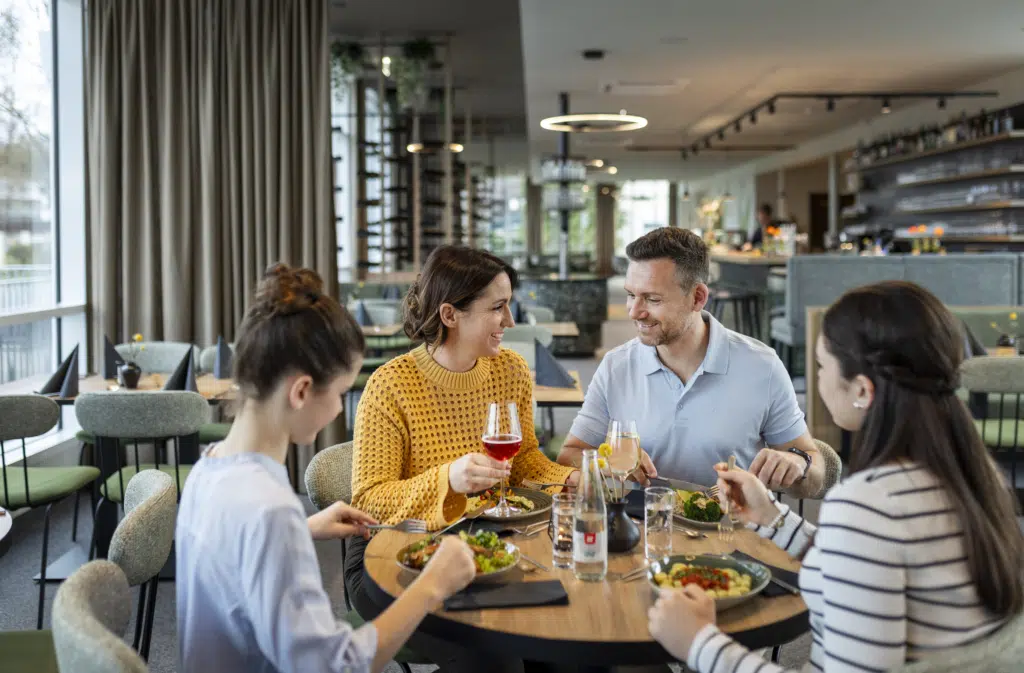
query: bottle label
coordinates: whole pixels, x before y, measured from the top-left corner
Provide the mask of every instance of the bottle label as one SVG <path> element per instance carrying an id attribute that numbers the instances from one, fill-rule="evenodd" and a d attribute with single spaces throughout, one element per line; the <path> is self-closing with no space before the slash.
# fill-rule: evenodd
<path id="1" fill-rule="evenodd" d="M 594 532 L 588 532 L 576 531 L 574 534 L 574 544 L 573 549 L 574 561 L 583 563 L 598 562 L 604 560 L 607 556 L 607 552 L 606 531 Z"/>

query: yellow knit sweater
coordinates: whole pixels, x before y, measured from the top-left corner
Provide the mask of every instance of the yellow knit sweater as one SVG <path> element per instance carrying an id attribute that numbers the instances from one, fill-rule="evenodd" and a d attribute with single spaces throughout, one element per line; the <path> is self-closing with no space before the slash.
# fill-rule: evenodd
<path id="1" fill-rule="evenodd" d="M 540 452 L 534 428 L 531 373 L 525 361 L 514 351 L 503 349 L 497 357 L 479 359 L 473 369 L 464 373 L 453 373 L 439 366 L 422 346 L 389 362 L 370 376 L 356 413 L 352 477 L 353 505 L 387 524 L 407 518 L 424 518 L 432 531 L 443 527 L 465 513 L 467 496 L 453 492 L 449 483 L 449 466 L 469 452 L 483 452 L 482 438 L 490 402 L 514 401 L 518 408 L 524 437 L 519 454 L 513 458 L 510 485 L 518 485 L 525 477 L 544 482 L 563 482 L 575 468 L 555 464 Z"/>

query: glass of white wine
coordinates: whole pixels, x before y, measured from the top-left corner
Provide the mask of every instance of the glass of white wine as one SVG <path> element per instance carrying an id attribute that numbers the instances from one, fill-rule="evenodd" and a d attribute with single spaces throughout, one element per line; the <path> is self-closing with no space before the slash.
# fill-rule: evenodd
<path id="1" fill-rule="evenodd" d="M 618 481 L 618 491 L 617 496 L 620 500 L 624 497 L 625 481 L 639 466 L 641 453 L 639 437 L 634 420 L 618 421 L 612 420 L 609 427 L 607 442 L 611 449 L 611 453 L 607 460 L 609 471 Z"/>

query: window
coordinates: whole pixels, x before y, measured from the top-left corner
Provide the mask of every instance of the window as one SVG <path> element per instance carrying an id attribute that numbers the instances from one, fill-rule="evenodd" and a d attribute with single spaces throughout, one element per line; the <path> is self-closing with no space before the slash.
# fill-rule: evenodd
<path id="1" fill-rule="evenodd" d="M 588 186 L 584 195 L 586 206 L 584 210 L 571 213 L 569 219 L 569 253 L 594 253 L 596 249 L 596 200 L 594 190 Z M 558 254 L 559 250 L 561 226 L 560 212 L 547 210 L 544 214 L 544 223 L 542 243 L 544 254 Z"/>
<path id="2" fill-rule="evenodd" d="M 527 247 L 526 240 L 526 198 L 525 193 L 526 181 L 523 175 L 500 175 L 493 179 L 493 201 L 488 249 L 498 254 L 524 253 Z"/>
<path id="3" fill-rule="evenodd" d="M 338 256 L 339 282 L 351 281 L 355 276 L 356 252 L 351 190 L 353 182 L 354 159 L 353 148 L 354 117 L 355 109 L 353 80 L 347 76 L 338 80 L 332 79 L 332 148 L 334 175 L 334 201 Z"/>
<path id="4" fill-rule="evenodd" d="M 626 245 L 645 233 L 668 224 L 668 181 L 647 181 L 630 181 L 623 184 L 619 193 L 615 230 L 615 243 L 616 255 L 624 256 Z"/>
<path id="5" fill-rule="evenodd" d="M 85 181 L 83 53 L 83 0 L 6 0 L 0 7 L 0 384 L 51 374 L 61 360 L 78 344 L 81 372 L 86 367 L 85 282 Z M 52 35 L 60 33 L 60 42 L 55 46 Z"/>

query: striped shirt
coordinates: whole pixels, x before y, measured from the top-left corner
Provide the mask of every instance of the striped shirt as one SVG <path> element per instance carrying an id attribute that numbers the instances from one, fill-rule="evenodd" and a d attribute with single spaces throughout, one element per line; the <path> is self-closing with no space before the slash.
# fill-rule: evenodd
<path id="1" fill-rule="evenodd" d="M 780 529 L 760 528 L 756 531 L 796 557 L 809 547 L 800 572 L 800 592 L 809 609 L 813 641 L 809 663 L 802 670 L 827 672 L 888 671 L 911 661 L 942 656 L 943 652 L 984 638 L 1003 624 L 982 606 L 968 569 L 962 526 L 948 495 L 935 476 L 921 466 L 909 463 L 868 469 L 851 476 L 826 494 L 817 528 L 790 511 Z M 710 625 L 699 631 L 689 651 L 688 666 L 699 673 L 779 673 L 785 669 L 767 662 Z"/>

